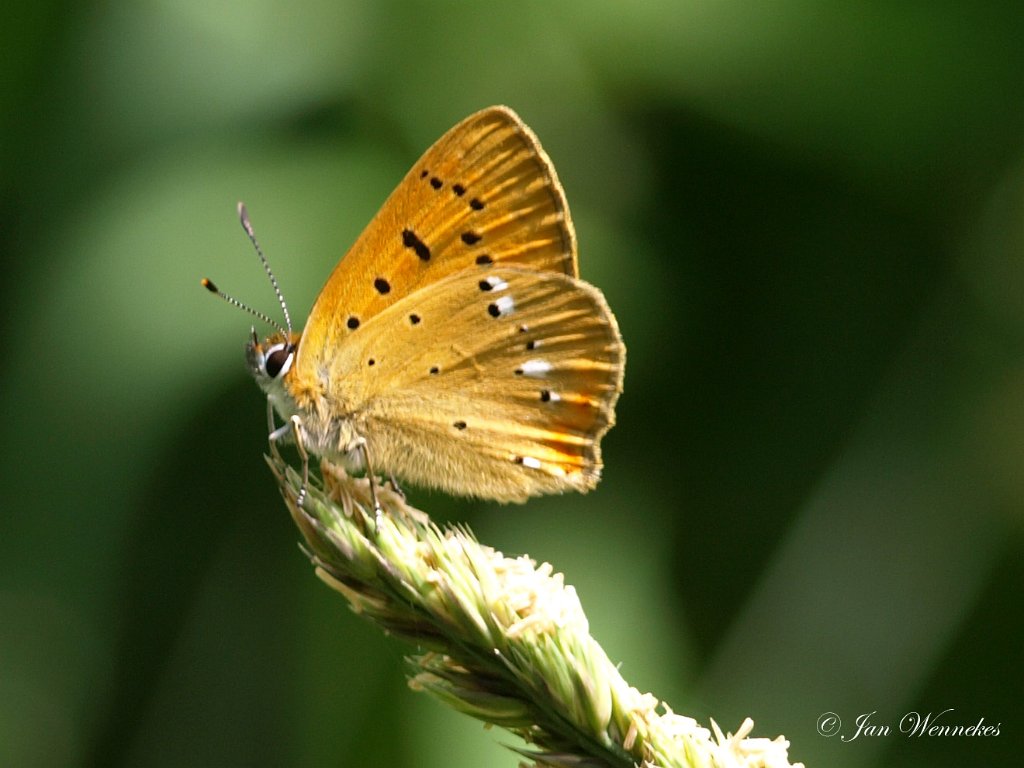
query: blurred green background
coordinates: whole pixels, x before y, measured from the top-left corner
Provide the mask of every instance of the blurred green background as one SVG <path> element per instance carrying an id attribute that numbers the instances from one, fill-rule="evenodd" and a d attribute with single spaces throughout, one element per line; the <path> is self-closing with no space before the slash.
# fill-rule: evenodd
<path id="1" fill-rule="evenodd" d="M 249 319 L 201 290 L 201 276 L 276 316 L 274 297 L 234 215 L 243 199 L 295 314 L 302 318 L 328 272 L 420 152 L 464 115 L 493 103 L 512 105 L 535 130 L 557 166 L 577 223 L 583 275 L 606 291 L 630 350 L 618 426 L 605 438 L 606 477 L 597 493 L 506 508 L 417 493 L 413 499 L 438 518 L 467 521 L 487 544 L 552 562 L 578 589 L 596 635 L 631 683 L 729 731 L 750 715 L 757 735 L 789 737 L 791 758 L 815 767 L 1012 765 L 1021 721 L 1024 463 L 1024 19 L 1020 3 L 718 2 L 199 2 L 72 3 L 8 2 L 0 26 L 0 248 L 4 254 L 3 495 L 0 535 L 0 766 L 516 766 L 503 737 L 405 688 L 402 644 L 383 639 L 314 578 L 264 463 L 264 404 L 242 361 Z M 894 732 L 902 715 L 949 710 L 943 722 L 1002 724 L 999 737 L 909 738 Z M 845 742 L 815 732 L 820 714 L 835 711 L 849 737 L 860 713 L 895 733 Z"/>

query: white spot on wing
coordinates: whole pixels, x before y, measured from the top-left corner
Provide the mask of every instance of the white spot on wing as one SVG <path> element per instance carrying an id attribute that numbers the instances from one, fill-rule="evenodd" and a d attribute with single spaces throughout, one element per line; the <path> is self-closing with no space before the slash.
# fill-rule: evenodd
<path id="1" fill-rule="evenodd" d="M 526 362 L 520 367 L 524 376 L 539 377 L 544 377 L 552 368 L 551 364 L 547 361 L 539 359 L 534 359 Z"/>
<path id="2" fill-rule="evenodd" d="M 514 299 L 510 296 L 503 296 L 498 298 L 495 302 L 497 308 L 500 316 L 506 316 L 512 313 L 514 309 Z"/>
<path id="3" fill-rule="evenodd" d="M 508 286 L 507 282 L 496 276 L 490 276 L 485 279 L 486 283 L 491 286 L 491 290 L 498 291 L 506 290 Z"/>
<path id="4" fill-rule="evenodd" d="M 527 456 L 522 458 L 522 465 L 534 469 L 541 469 L 541 463 L 537 458 Z"/>

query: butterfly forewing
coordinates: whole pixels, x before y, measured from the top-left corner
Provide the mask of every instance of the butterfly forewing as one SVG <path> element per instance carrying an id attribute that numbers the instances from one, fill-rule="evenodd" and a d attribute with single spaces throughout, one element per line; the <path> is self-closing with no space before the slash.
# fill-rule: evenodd
<path id="1" fill-rule="evenodd" d="M 441 488 L 454 493 L 511 501 L 539 494 L 593 488 L 599 477 L 601 464 L 599 441 L 614 421 L 614 405 L 621 388 L 625 352 L 614 319 L 599 291 L 582 281 L 565 275 L 497 266 L 485 273 L 462 272 L 427 286 L 387 308 L 352 335 L 330 368 L 328 400 L 345 404 L 357 431 L 365 437 L 372 462 L 414 483 Z"/>
<path id="2" fill-rule="evenodd" d="M 507 107 L 491 107 L 468 117 L 445 134 L 416 163 L 332 273 L 313 308 L 300 345 L 296 366 L 305 374 L 321 366 L 325 354 L 377 314 L 422 287 L 461 270 L 472 269 L 483 273 L 497 265 L 516 265 L 534 270 L 578 276 L 575 237 L 564 195 L 551 163 L 531 130 Z"/>

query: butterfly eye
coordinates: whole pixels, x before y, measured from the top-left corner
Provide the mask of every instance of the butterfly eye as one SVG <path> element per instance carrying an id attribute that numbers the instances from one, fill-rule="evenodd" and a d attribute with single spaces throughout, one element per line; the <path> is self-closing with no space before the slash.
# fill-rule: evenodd
<path id="1" fill-rule="evenodd" d="M 266 374 L 269 378 L 276 379 L 283 375 L 290 367 L 293 358 L 294 348 L 290 345 L 280 344 L 271 348 L 265 357 L 264 362 L 264 369 Z"/>

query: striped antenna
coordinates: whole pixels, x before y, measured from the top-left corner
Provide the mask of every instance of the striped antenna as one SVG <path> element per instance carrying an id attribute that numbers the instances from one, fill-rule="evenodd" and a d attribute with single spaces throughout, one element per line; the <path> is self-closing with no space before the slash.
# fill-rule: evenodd
<path id="1" fill-rule="evenodd" d="M 239 202 L 237 208 L 240 222 L 256 251 L 270 280 L 284 315 L 287 328 L 286 340 L 290 340 L 292 333 L 292 326 L 287 306 L 275 276 L 256 238 L 244 202 Z"/>
<path id="2" fill-rule="evenodd" d="M 228 303 L 260 319 L 275 328 L 283 334 L 286 334 L 286 329 L 263 313 L 255 309 L 235 298 L 221 291 L 212 281 L 207 278 L 203 278 L 200 283 L 211 292 L 217 295 Z M 290 340 L 290 335 L 285 336 L 286 341 Z"/>
<path id="3" fill-rule="evenodd" d="M 282 310 L 285 318 L 286 327 L 273 320 L 266 314 L 223 292 L 209 278 L 203 278 L 200 283 L 212 293 L 217 295 L 228 303 L 256 317 L 276 329 L 283 335 L 286 342 L 290 343 L 292 335 L 292 328 L 289 311 L 275 276 L 256 238 L 244 203 L 239 202 L 237 208 L 240 221 L 242 226 L 254 247 L 269 278 Z"/>

